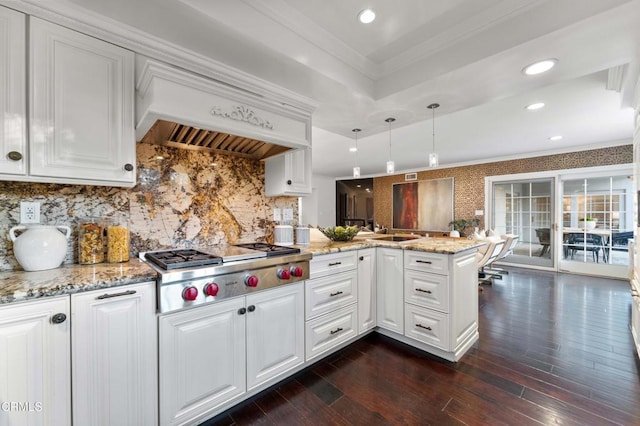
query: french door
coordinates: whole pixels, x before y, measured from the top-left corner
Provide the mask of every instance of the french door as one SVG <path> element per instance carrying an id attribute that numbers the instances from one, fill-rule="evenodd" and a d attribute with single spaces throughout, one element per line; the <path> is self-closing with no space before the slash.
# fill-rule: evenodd
<path id="1" fill-rule="evenodd" d="M 491 228 L 501 234 L 514 234 L 519 236 L 519 241 L 512 254 L 506 261 L 513 264 L 521 264 L 552 268 L 554 266 L 555 252 L 554 240 L 555 234 L 553 225 L 554 205 L 554 178 L 543 178 L 539 179 L 494 182 L 492 188 Z"/>

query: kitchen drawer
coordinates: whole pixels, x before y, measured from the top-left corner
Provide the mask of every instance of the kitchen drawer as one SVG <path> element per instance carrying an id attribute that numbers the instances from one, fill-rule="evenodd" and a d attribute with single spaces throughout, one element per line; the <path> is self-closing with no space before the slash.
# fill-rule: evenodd
<path id="1" fill-rule="evenodd" d="M 357 266 L 356 262 L 357 256 L 357 251 L 352 251 L 348 252 L 344 252 L 313 256 L 310 262 L 310 278 L 316 278 L 350 270 L 354 270 Z"/>
<path id="2" fill-rule="evenodd" d="M 449 351 L 450 342 L 449 331 L 449 315 L 433 310 L 410 304 L 405 304 L 405 335 L 419 341 L 447 351 Z"/>
<path id="3" fill-rule="evenodd" d="M 357 286 L 357 270 L 346 272 L 315 279 L 307 280 L 305 284 L 305 318 L 308 320 L 343 307 L 356 302 Z"/>
<path id="4" fill-rule="evenodd" d="M 405 269 L 435 273 L 443 275 L 448 275 L 449 271 L 448 265 L 449 255 L 434 253 L 416 251 L 406 250 L 404 253 L 404 265 Z"/>
<path id="5" fill-rule="evenodd" d="M 404 275 L 405 295 L 405 302 L 412 303 L 421 306 L 434 309 L 445 313 L 449 313 L 449 277 L 446 275 L 441 275 L 416 271 L 412 270 L 407 270 Z"/>
<path id="6" fill-rule="evenodd" d="M 326 315 L 307 322 L 306 325 L 306 360 L 308 361 L 357 336 L 357 303 Z"/>

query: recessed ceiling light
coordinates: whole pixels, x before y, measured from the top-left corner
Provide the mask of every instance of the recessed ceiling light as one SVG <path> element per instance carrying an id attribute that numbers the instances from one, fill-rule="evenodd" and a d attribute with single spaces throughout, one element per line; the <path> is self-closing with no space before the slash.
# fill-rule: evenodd
<path id="1" fill-rule="evenodd" d="M 361 184 L 357 184 L 356 187 L 359 188 L 361 187 Z"/>
<path id="2" fill-rule="evenodd" d="M 535 75 L 546 72 L 552 68 L 556 65 L 558 61 L 557 59 L 551 58 L 534 63 L 523 68 L 522 72 L 526 75 Z"/>
<path id="3" fill-rule="evenodd" d="M 529 110 L 537 110 L 542 108 L 546 105 L 542 102 L 538 102 L 526 106 L 525 108 Z"/>
<path id="4" fill-rule="evenodd" d="M 374 21 L 376 16 L 375 12 L 373 10 L 369 9 L 363 9 L 358 15 L 358 19 L 361 23 L 368 24 Z"/>
<path id="5" fill-rule="evenodd" d="M 357 148 L 356 147 L 353 147 L 349 148 L 349 151 L 352 152 L 356 152 L 357 150 Z"/>
<path id="6" fill-rule="evenodd" d="M 555 135 L 557 136 L 553 136 L 549 137 L 549 140 L 553 141 L 557 141 L 563 139 L 563 136 L 559 135 Z"/>

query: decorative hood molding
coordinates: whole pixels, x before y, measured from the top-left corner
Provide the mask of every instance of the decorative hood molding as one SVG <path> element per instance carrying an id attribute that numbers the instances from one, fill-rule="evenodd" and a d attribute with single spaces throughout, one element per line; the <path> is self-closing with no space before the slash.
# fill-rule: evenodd
<path id="1" fill-rule="evenodd" d="M 162 63 L 139 56 L 137 60 L 136 109 L 136 141 L 189 149 L 206 150 L 258 159 L 262 159 L 279 154 L 290 149 L 311 147 L 311 116 L 312 106 L 303 109 L 289 105 L 280 99 L 270 99 L 265 95 L 221 82 Z"/>

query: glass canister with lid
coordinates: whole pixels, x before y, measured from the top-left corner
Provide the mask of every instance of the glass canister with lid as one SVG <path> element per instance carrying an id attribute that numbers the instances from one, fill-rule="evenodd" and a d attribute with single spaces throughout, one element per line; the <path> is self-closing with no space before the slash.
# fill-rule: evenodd
<path id="1" fill-rule="evenodd" d="M 94 264 L 104 262 L 104 223 L 102 219 L 98 217 L 89 217 L 87 218 L 82 218 L 78 220 L 78 260 L 80 264 Z"/>
<path id="2" fill-rule="evenodd" d="M 123 218 L 113 218 L 106 221 L 107 249 L 107 262 L 112 263 L 125 262 L 129 261 L 130 251 L 130 236 L 128 222 Z"/>

